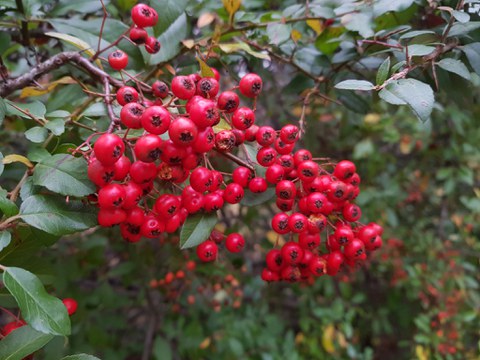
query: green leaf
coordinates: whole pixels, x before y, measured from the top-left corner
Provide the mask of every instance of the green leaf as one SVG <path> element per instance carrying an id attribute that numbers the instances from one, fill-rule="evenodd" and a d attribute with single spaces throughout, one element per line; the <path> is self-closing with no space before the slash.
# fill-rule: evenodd
<path id="1" fill-rule="evenodd" d="M 8 100 L 4 99 L 4 102 L 6 102 L 7 114 L 11 115 L 18 116 L 29 119 L 32 118 L 28 115 L 23 113 L 12 106 L 12 104 L 21 109 L 40 119 L 44 119 L 46 111 L 45 105 L 39 101 L 35 101 L 31 103 L 15 103 Z"/>
<path id="2" fill-rule="evenodd" d="M 53 339 L 54 335 L 41 333 L 35 330 L 30 326 L 26 325 L 15 330 L 2 340 L 0 346 L 0 359 L 5 360 L 20 360 L 40 349 Z"/>
<path id="3" fill-rule="evenodd" d="M 52 191 L 64 195 L 77 196 L 79 197 L 91 194 L 95 192 L 95 187 L 88 178 L 87 173 L 87 162 L 82 158 L 76 158 L 71 155 L 65 154 L 56 154 L 37 164 L 33 177 L 33 181 L 35 185 L 43 186 Z"/>
<path id="4" fill-rule="evenodd" d="M 394 95 L 407 103 L 407 104 L 418 118 L 422 121 L 427 121 L 432 113 L 434 102 L 434 98 L 433 91 L 429 85 L 420 81 L 413 79 L 402 79 L 390 82 L 386 88 Z"/>
<path id="5" fill-rule="evenodd" d="M 468 80 L 472 79 L 471 78 L 470 72 L 466 66 L 462 61 L 449 58 L 444 58 L 437 63 L 438 66 L 445 70 L 456 74 Z"/>
<path id="6" fill-rule="evenodd" d="M 266 32 L 269 39 L 269 43 L 271 44 L 278 45 L 290 39 L 291 30 L 291 26 L 290 26 L 286 24 L 275 23 L 273 24 L 269 24 L 267 27 Z"/>
<path id="7" fill-rule="evenodd" d="M 379 0 L 373 3 L 373 8 L 374 16 L 377 17 L 385 13 L 390 11 L 395 12 L 403 11 L 409 7 L 414 3 L 414 0 L 396 0 L 394 1 L 390 0 Z"/>
<path id="8" fill-rule="evenodd" d="M 198 214 L 187 218 L 181 230 L 180 237 L 180 248 L 185 249 L 193 247 L 198 245 L 208 239 L 212 230 L 218 221 L 217 217 L 215 213 L 209 214 Z"/>
<path id="9" fill-rule="evenodd" d="M 6 105 L 3 99 L 4 98 L 0 98 L 0 126 L 2 125 L 6 115 L 7 111 Z"/>
<path id="10" fill-rule="evenodd" d="M 63 235 L 85 230 L 97 225 L 97 221 L 95 212 L 91 206 L 84 205 L 79 201 L 71 201 L 67 204 L 64 197 L 49 195 L 32 195 L 24 200 L 20 208 L 20 214 L 22 219 L 30 225 L 53 235 Z"/>
<path id="11" fill-rule="evenodd" d="M 65 307 L 61 300 L 52 296 L 47 293 L 40 280 L 33 274 L 23 269 L 14 267 L 7 267 L 4 272 L 3 277 L 4 285 L 15 298 L 20 308 L 22 315 L 26 322 L 36 330 L 47 334 L 58 335 L 70 335 L 71 327 L 69 316 Z"/>
<path id="12" fill-rule="evenodd" d="M 372 154 L 375 150 L 373 143 L 371 139 L 367 138 L 367 139 L 361 141 L 356 144 L 354 148 L 353 154 L 353 158 L 356 159 L 360 159 L 365 158 Z"/>
<path id="13" fill-rule="evenodd" d="M 270 60 L 270 56 L 268 54 L 256 51 L 255 51 L 247 44 L 243 42 L 239 42 L 241 43 L 223 43 L 218 45 L 221 51 L 222 51 L 228 54 L 236 52 L 243 51 L 254 57 L 267 60 Z"/>
<path id="14" fill-rule="evenodd" d="M 155 340 L 153 347 L 153 351 L 152 352 L 155 360 L 172 360 L 173 358 L 172 350 L 170 344 L 165 338 L 158 336 Z"/>
<path id="15" fill-rule="evenodd" d="M 480 28 L 480 21 L 475 21 L 477 22 L 459 23 L 454 23 L 450 30 L 447 37 L 451 37 L 467 35 L 470 32 L 476 30 Z"/>
<path id="16" fill-rule="evenodd" d="M 245 192 L 244 196 L 240 203 L 243 205 L 248 206 L 257 206 L 266 202 L 270 200 L 274 197 L 275 193 L 275 189 L 273 188 L 268 188 L 265 192 L 261 193 L 252 193 L 250 190 L 246 189 Z"/>
<path id="17" fill-rule="evenodd" d="M 434 31 L 428 30 L 416 30 L 414 31 L 406 32 L 399 37 L 399 39 L 409 39 L 417 37 L 424 35 L 434 35 L 435 33 Z"/>
<path id="18" fill-rule="evenodd" d="M 48 135 L 48 131 L 44 127 L 36 126 L 31 128 L 24 133 L 26 138 L 30 141 L 36 143 L 41 143 L 45 141 L 47 139 Z"/>
<path id="19" fill-rule="evenodd" d="M 427 55 L 431 53 L 435 50 L 435 47 L 423 45 L 421 44 L 414 44 L 408 46 L 408 55 L 411 56 L 423 56 Z"/>
<path id="20" fill-rule="evenodd" d="M 54 135 L 58 136 L 63 134 L 65 131 L 65 124 L 64 120 L 60 119 L 54 119 L 49 121 L 45 124 L 45 128 L 46 128 L 51 131 Z"/>
<path id="21" fill-rule="evenodd" d="M 390 57 L 387 57 L 384 61 L 380 66 L 377 73 L 376 80 L 376 84 L 379 85 L 383 84 L 388 77 L 390 68 Z"/>
<path id="22" fill-rule="evenodd" d="M 158 36 L 165 32 L 184 12 L 188 3 L 188 0 L 151 0 L 150 5 L 155 9 L 156 9 L 159 17 L 159 21 L 157 23 L 154 28 L 154 32 L 156 36 Z"/>
<path id="23" fill-rule="evenodd" d="M 462 48 L 471 66 L 475 72 L 479 75 L 480 75 L 480 42 L 475 42 L 477 43 L 473 43 L 465 45 Z"/>
<path id="24" fill-rule="evenodd" d="M 369 91 L 374 89 L 375 87 L 371 82 L 363 80 L 345 80 L 340 82 L 335 85 L 335 88 L 340 89 L 352 90 Z"/>
<path id="25" fill-rule="evenodd" d="M 344 15 L 341 19 L 342 24 L 344 25 L 346 29 L 357 32 L 364 38 L 368 38 L 374 35 L 373 27 L 374 23 L 372 19 L 372 14 L 365 12 L 359 12 L 361 13 L 349 14 Z"/>
<path id="26" fill-rule="evenodd" d="M 452 16 L 458 21 L 461 23 L 466 23 L 470 21 L 470 15 L 463 11 L 453 10 L 452 12 Z"/>
<path id="27" fill-rule="evenodd" d="M 385 88 L 378 93 L 378 94 L 380 98 L 389 103 L 395 105 L 407 105 L 407 103 L 403 100 L 401 99 Z"/>
<path id="28" fill-rule="evenodd" d="M 0 234 L 0 251 L 2 250 L 10 244 L 11 240 L 11 233 L 7 231 L 1 231 Z"/>
<path id="29" fill-rule="evenodd" d="M 171 60 L 173 58 L 180 52 L 180 45 L 181 41 L 185 39 L 187 35 L 188 24 L 186 14 L 183 13 L 172 23 L 170 27 L 165 31 L 157 38 L 161 44 L 161 48 L 159 52 L 155 54 L 150 57 L 149 64 L 154 65 Z"/>
<path id="30" fill-rule="evenodd" d="M 18 208 L 16 204 L 7 198 L 7 196 L 8 192 L 4 189 L 0 187 L 0 210 L 6 217 L 10 217 L 15 215 L 18 214 Z"/>
<path id="31" fill-rule="evenodd" d="M 77 355 L 72 355 L 64 357 L 60 360 L 100 360 L 100 359 L 94 356 L 85 354 L 75 354 Z"/>

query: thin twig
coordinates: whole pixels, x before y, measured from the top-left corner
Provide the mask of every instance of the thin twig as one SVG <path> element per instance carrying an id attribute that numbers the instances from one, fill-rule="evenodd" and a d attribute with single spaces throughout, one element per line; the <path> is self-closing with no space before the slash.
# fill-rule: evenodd
<path id="1" fill-rule="evenodd" d="M 215 151 L 225 157 L 242 166 L 246 167 L 252 171 L 255 171 L 255 168 L 253 166 L 242 159 L 236 156 L 231 153 L 225 152 L 220 151 L 215 149 Z"/>

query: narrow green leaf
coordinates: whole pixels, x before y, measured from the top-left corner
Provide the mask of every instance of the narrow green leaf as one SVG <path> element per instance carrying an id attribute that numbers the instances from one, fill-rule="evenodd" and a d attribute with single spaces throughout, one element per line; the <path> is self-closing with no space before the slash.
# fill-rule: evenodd
<path id="1" fill-rule="evenodd" d="M 100 359 L 94 356 L 85 354 L 75 354 L 77 355 L 73 355 L 67 356 L 61 359 L 62 360 L 100 360 Z"/>
<path id="2" fill-rule="evenodd" d="M 437 63 L 438 66 L 445 70 L 456 74 L 466 79 L 466 80 L 470 80 L 471 78 L 470 72 L 466 66 L 462 61 L 449 58 L 444 58 Z"/>
<path id="3" fill-rule="evenodd" d="M 30 141 L 36 143 L 41 143 L 47 139 L 48 135 L 48 131 L 44 127 L 36 126 L 29 129 L 24 133 L 26 138 Z"/>
<path id="4" fill-rule="evenodd" d="M 424 35 L 434 35 L 435 33 L 434 31 L 430 30 L 417 30 L 413 31 L 410 31 L 403 34 L 398 38 L 402 40 L 405 39 L 409 39 L 417 37 Z"/>
<path id="5" fill-rule="evenodd" d="M 40 280 L 33 274 L 23 269 L 14 267 L 7 267 L 3 275 L 3 281 L 6 287 L 15 298 L 21 310 L 22 315 L 26 322 L 36 330 L 47 334 L 58 335 L 69 335 L 71 330 L 70 319 L 65 307 L 61 300 L 52 296 L 47 293 Z"/>
<path id="6" fill-rule="evenodd" d="M 11 240 L 11 233 L 7 231 L 1 231 L 0 234 L 0 251 L 2 250 L 10 244 Z"/>
<path id="7" fill-rule="evenodd" d="M 470 15 L 467 13 L 463 11 L 453 10 L 452 12 L 452 16 L 458 21 L 461 23 L 466 23 L 470 21 Z"/>
<path id="8" fill-rule="evenodd" d="M 209 214 L 198 214 L 187 218 L 181 230 L 180 237 L 180 248 L 185 249 L 193 247 L 198 245 L 208 239 L 212 230 L 218 221 L 217 217 L 215 213 Z"/>
<path id="9" fill-rule="evenodd" d="M 377 73 L 376 80 L 376 84 L 379 85 L 383 84 L 388 77 L 390 68 L 390 57 L 387 57 L 384 61 L 380 66 Z"/>
<path id="10" fill-rule="evenodd" d="M 350 90 L 369 91 L 374 89 L 375 87 L 371 82 L 363 80 L 345 80 L 340 82 L 335 85 L 335 88 L 340 89 Z"/>
<path id="11" fill-rule="evenodd" d="M 400 80 L 391 82 L 387 85 L 386 89 L 394 95 L 407 103 L 407 104 L 418 118 L 422 121 L 428 120 L 432 112 L 434 103 L 434 96 L 433 91 L 429 85 L 415 79 L 400 79 Z"/>
<path id="12" fill-rule="evenodd" d="M 2 340 L 0 344 L 0 359 L 5 360 L 20 360 L 40 349 L 53 339 L 54 335 L 41 333 L 35 330 L 30 326 L 23 326 L 15 330 Z"/>
<path id="13" fill-rule="evenodd" d="M 70 200 L 67 204 L 65 198 L 60 196 L 32 195 L 25 199 L 20 208 L 20 214 L 22 219 L 30 225 L 53 235 L 63 235 L 85 230 L 97 225 L 97 221 L 95 211 L 93 207 L 84 205 L 79 201 Z"/>
<path id="14" fill-rule="evenodd" d="M 43 186 L 52 191 L 64 195 L 76 196 L 81 197 L 95 192 L 95 187 L 88 178 L 86 170 L 88 165 L 83 158 L 76 158 L 67 154 L 56 154 L 37 164 L 33 177 L 34 184 Z"/>

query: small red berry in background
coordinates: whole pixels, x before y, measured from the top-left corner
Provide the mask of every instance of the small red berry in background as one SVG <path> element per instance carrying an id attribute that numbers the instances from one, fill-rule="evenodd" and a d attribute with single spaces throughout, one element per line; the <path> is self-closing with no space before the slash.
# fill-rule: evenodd
<path id="1" fill-rule="evenodd" d="M 78 305 L 77 301 L 71 298 L 66 298 L 62 300 L 66 308 L 68 313 L 70 316 L 76 313 L 78 306 Z"/>

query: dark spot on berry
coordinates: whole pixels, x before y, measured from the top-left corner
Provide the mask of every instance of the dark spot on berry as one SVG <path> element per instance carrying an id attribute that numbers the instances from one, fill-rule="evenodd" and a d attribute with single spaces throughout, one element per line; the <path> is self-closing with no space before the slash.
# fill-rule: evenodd
<path id="1" fill-rule="evenodd" d="M 120 146 L 115 146 L 115 147 L 112 154 L 114 158 L 118 158 L 120 157 L 122 152 L 121 150 L 122 150 Z"/>
<path id="2" fill-rule="evenodd" d="M 189 142 L 193 141 L 194 138 L 191 132 L 182 132 L 180 135 L 180 141 L 185 142 Z"/>
<path id="3" fill-rule="evenodd" d="M 134 99 L 133 94 L 129 93 L 126 93 L 124 96 L 124 100 L 128 103 L 133 101 Z"/>
<path id="4" fill-rule="evenodd" d="M 278 227 L 282 230 L 286 229 L 288 225 L 288 221 L 286 220 L 282 220 L 284 221 L 280 221 L 278 225 Z"/>
<path id="5" fill-rule="evenodd" d="M 288 200 L 290 197 L 290 192 L 286 191 L 280 191 L 279 193 L 279 197 L 283 199 Z"/>
<path id="6" fill-rule="evenodd" d="M 252 93 L 256 95 L 261 91 L 262 85 L 260 82 L 254 82 L 252 85 L 251 89 Z"/>
<path id="7" fill-rule="evenodd" d="M 161 148 L 155 148 L 155 149 L 149 152 L 148 154 L 148 158 L 153 159 L 151 160 L 156 160 L 161 156 L 162 152 L 160 149 Z"/>
<path id="8" fill-rule="evenodd" d="M 123 197 L 122 199 L 121 197 L 113 201 L 113 205 L 116 207 L 122 204 L 123 202 Z"/>
<path id="9" fill-rule="evenodd" d="M 106 183 L 107 183 L 111 182 L 114 176 L 114 172 L 113 171 L 111 172 L 105 172 L 102 178 Z"/>
<path id="10" fill-rule="evenodd" d="M 344 191 L 340 189 L 338 189 L 334 192 L 334 196 L 337 198 L 342 198 L 344 194 Z"/>
<path id="11" fill-rule="evenodd" d="M 230 99 L 226 102 L 225 106 L 225 110 L 229 111 L 236 108 L 238 105 L 236 101 L 232 99 Z"/>

